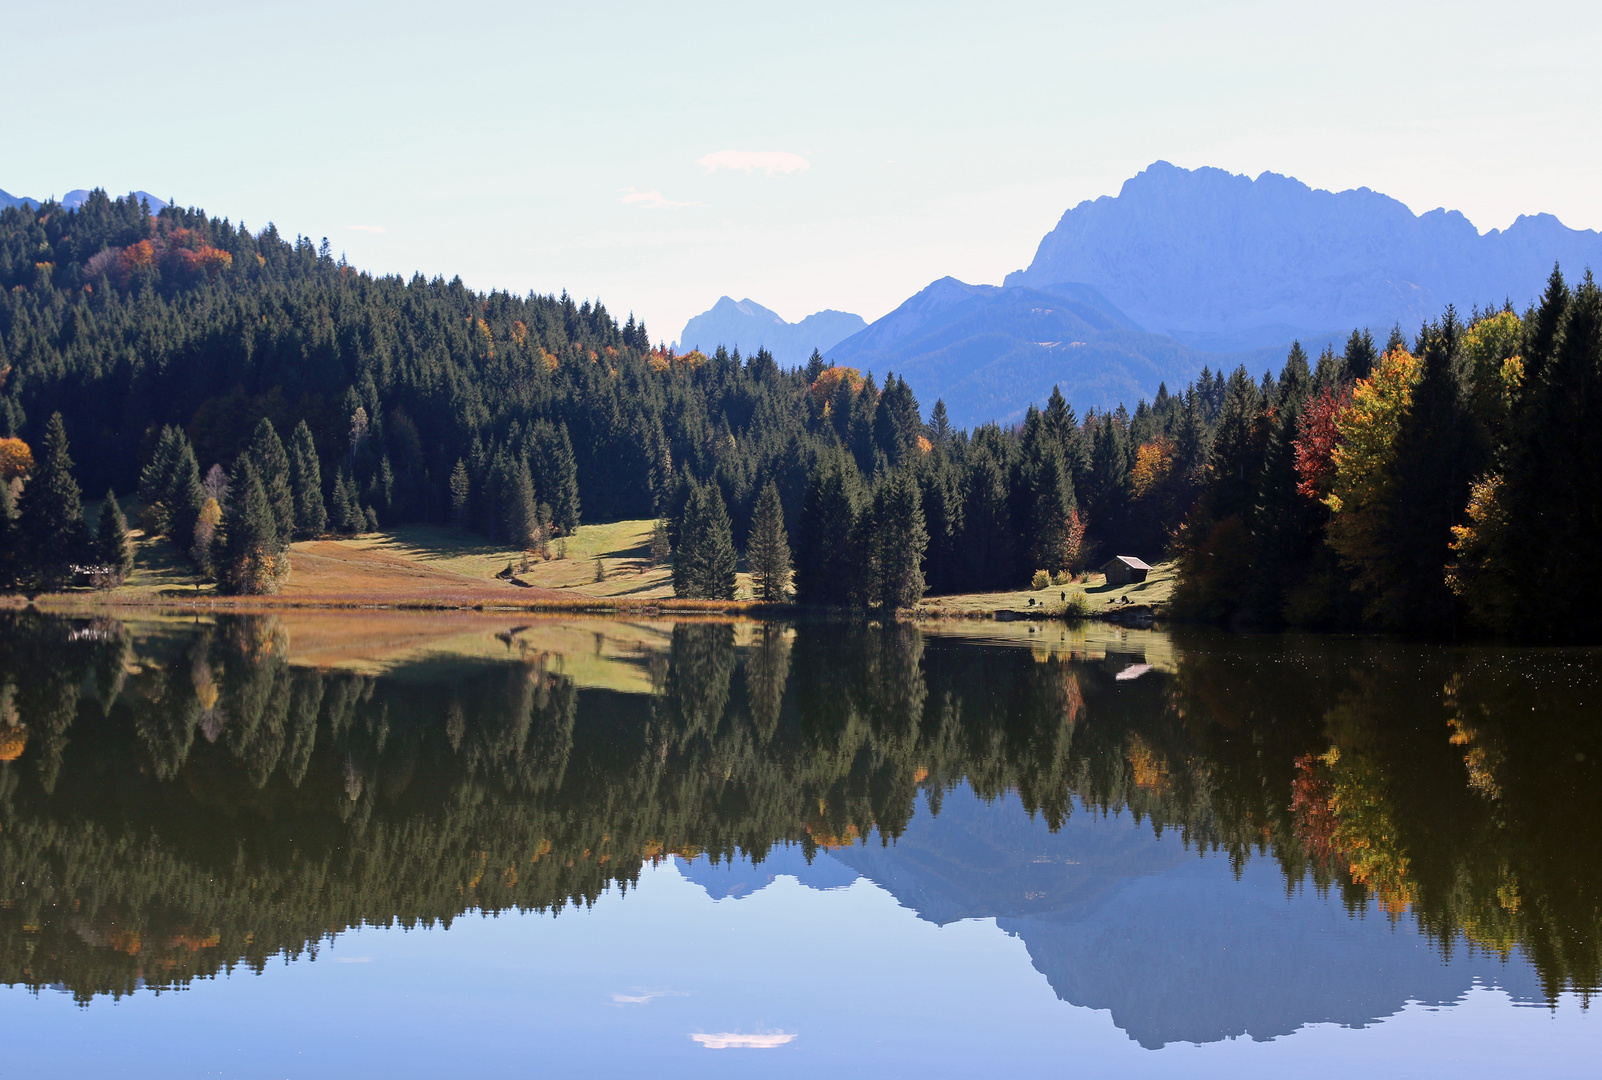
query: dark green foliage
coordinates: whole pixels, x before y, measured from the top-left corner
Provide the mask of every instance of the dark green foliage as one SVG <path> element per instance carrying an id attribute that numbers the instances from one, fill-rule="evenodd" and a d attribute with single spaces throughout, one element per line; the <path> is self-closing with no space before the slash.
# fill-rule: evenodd
<path id="1" fill-rule="evenodd" d="M 843 605 L 851 602 L 854 583 L 859 575 L 861 563 L 855 547 L 857 509 L 861 483 L 854 461 L 839 450 L 829 450 L 822 455 L 807 482 L 800 519 L 800 535 L 795 580 L 798 599 L 803 603 L 822 605 Z"/>
<path id="2" fill-rule="evenodd" d="M 20 576 L 32 588 L 44 592 L 57 588 L 70 579 L 75 565 L 87 563 L 92 555 L 91 540 L 83 515 L 80 489 L 73 475 L 73 464 L 61 413 L 51 415 L 33 471 L 25 484 L 18 505 L 17 529 Z"/>
<path id="3" fill-rule="evenodd" d="M 872 606 L 891 612 L 915 605 L 924 596 L 925 586 L 922 566 L 927 540 L 919 487 L 908 469 L 893 471 L 877 488 L 871 510 L 873 575 Z"/>
<path id="4" fill-rule="evenodd" d="M 1508 624 L 1494 628 L 1533 635 L 1597 640 L 1602 634 L 1602 568 L 1594 556 L 1602 530 L 1602 328 L 1602 291 L 1589 273 L 1571 294 L 1555 270 L 1552 282 L 1533 318 L 1526 318 L 1526 373 L 1520 404 L 1501 454 L 1505 481 L 1503 501 L 1509 526 L 1502 546 L 1511 564 L 1505 569 L 1513 591 Z"/>
<path id="5" fill-rule="evenodd" d="M 987 591 L 1002 588 L 1014 580 L 1018 572 L 1015 565 L 1017 532 L 1013 529 L 1009 482 L 1011 471 L 1011 445 L 993 425 L 979 429 L 966 448 L 964 486 L 958 556 L 962 563 L 961 588 L 973 591 Z"/>
<path id="6" fill-rule="evenodd" d="M 121 583 L 132 571 L 134 564 L 134 555 L 125 517 L 116 499 L 114 492 L 108 490 L 105 500 L 102 505 L 95 537 L 95 560 L 106 572 L 112 583 Z"/>
<path id="7" fill-rule="evenodd" d="M 1467 389 L 1460 379 L 1461 326 L 1450 306 L 1441 322 L 1427 329 L 1422 345 L 1422 375 L 1413 393 L 1412 406 L 1401 423 L 1396 446 L 1396 484 L 1386 540 L 1391 548 L 1388 586 L 1373 607 L 1382 624 L 1397 628 L 1439 630 L 1449 629 L 1460 619 L 1456 601 L 1445 585 L 1444 570 L 1450 558 L 1451 527 L 1463 520 L 1470 484 L 1490 463 L 1489 438 L 1469 409 Z"/>
<path id="8" fill-rule="evenodd" d="M 449 486 L 452 525 L 459 529 L 466 527 L 471 489 L 471 483 L 464 459 L 458 458 L 450 477 Z"/>
<path id="9" fill-rule="evenodd" d="M 736 556 L 729 517 L 722 497 L 715 484 L 693 485 L 678 525 L 678 546 L 674 556 L 673 583 L 676 596 L 695 599 L 730 600 L 734 599 L 736 579 Z"/>
<path id="10" fill-rule="evenodd" d="M 650 547 L 650 556 L 652 565 L 657 566 L 666 564 L 672 558 L 672 550 L 668 527 L 665 520 L 659 518 L 654 522 Z"/>
<path id="11" fill-rule="evenodd" d="M 321 470 L 314 439 L 308 424 L 303 419 L 294 430 L 291 458 L 291 485 L 294 508 L 294 532 L 297 537 L 307 539 L 322 535 L 327 529 L 328 517 L 323 497 Z"/>
<path id="12" fill-rule="evenodd" d="M 256 425 L 249 451 L 252 465 L 263 488 L 272 511 L 277 533 L 286 541 L 294 535 L 297 525 L 296 503 L 291 476 L 290 459 L 270 420 L 264 417 Z"/>
<path id="13" fill-rule="evenodd" d="M 224 508 L 221 550 L 214 560 L 219 583 L 224 591 L 241 594 L 272 593 L 288 574 L 287 541 L 280 532 L 276 514 L 250 454 L 242 454 L 237 460 L 229 482 L 229 505 Z"/>
<path id="14" fill-rule="evenodd" d="M 746 558 L 757 598 L 766 601 L 782 601 L 787 597 L 791 567 L 791 555 L 784 523 L 783 509 L 777 486 L 771 481 L 765 485 L 757 502 L 746 547 Z"/>

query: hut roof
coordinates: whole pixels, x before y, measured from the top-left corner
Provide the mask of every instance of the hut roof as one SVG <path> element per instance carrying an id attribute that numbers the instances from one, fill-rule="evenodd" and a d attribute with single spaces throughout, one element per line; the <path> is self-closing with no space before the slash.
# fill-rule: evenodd
<path id="1" fill-rule="evenodd" d="M 1103 567 L 1116 563 L 1124 565 L 1134 569 L 1149 570 L 1153 568 L 1138 558 L 1133 556 L 1120 556 L 1116 556 L 1107 563 Z"/>

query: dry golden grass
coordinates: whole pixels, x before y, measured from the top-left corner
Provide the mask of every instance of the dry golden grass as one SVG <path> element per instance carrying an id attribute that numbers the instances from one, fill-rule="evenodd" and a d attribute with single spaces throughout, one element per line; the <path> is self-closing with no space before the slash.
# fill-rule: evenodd
<path id="1" fill-rule="evenodd" d="M 1042 590 L 1020 590 L 1004 592 L 927 597 L 912 611 L 916 618 L 988 618 L 1000 613 L 1014 613 L 1039 617 L 1053 617 L 1062 614 L 1076 593 L 1084 593 L 1092 617 L 1118 606 L 1133 605 L 1146 605 L 1160 610 L 1170 599 L 1176 579 L 1177 563 L 1167 562 L 1154 566 L 1145 582 L 1127 586 L 1108 586 L 1103 575 L 1097 574 L 1080 583 L 1048 587 Z"/>

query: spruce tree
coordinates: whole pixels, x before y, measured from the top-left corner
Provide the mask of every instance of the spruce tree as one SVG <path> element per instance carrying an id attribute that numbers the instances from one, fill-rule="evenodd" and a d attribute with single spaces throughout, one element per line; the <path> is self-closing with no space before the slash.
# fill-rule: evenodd
<path id="1" fill-rule="evenodd" d="M 822 455 L 808 477 L 799 522 L 800 545 L 797 551 L 795 586 L 798 598 L 802 603 L 818 605 L 838 605 L 846 603 L 854 573 L 852 539 L 854 534 L 860 483 L 852 460 L 838 448 L 831 448 Z"/>
<path id="2" fill-rule="evenodd" d="M 667 522 L 659 517 L 653 526 L 650 548 L 651 565 L 658 566 L 666 564 L 672 558 L 672 550 Z"/>
<path id="3" fill-rule="evenodd" d="M 261 594 L 273 592 L 287 572 L 287 556 L 274 509 L 254 465 L 252 454 L 246 453 L 237 459 L 229 486 L 230 505 L 224 510 L 225 538 L 217 567 L 219 582 L 225 591 L 240 594 Z"/>
<path id="4" fill-rule="evenodd" d="M 332 513 L 331 522 L 334 528 L 341 533 L 349 534 L 357 531 L 355 516 L 357 509 L 350 502 L 348 478 L 345 468 L 341 466 L 337 473 L 331 492 Z"/>
<path id="5" fill-rule="evenodd" d="M 291 484 L 295 510 L 295 534 L 307 540 L 321 535 L 327 530 L 328 516 L 323 498 L 320 464 L 314 440 L 308 424 L 303 419 L 294 430 L 291 460 Z"/>
<path id="6" fill-rule="evenodd" d="M 249 452 L 253 468 L 263 488 L 272 511 L 278 534 L 286 542 L 294 535 L 297 523 L 296 504 L 292 484 L 289 457 L 270 420 L 263 417 L 256 426 Z"/>
<path id="7" fill-rule="evenodd" d="M 121 584 L 132 571 L 134 563 L 134 552 L 125 517 L 112 490 L 108 491 L 101 509 L 95 541 L 96 557 L 99 564 L 104 567 L 113 584 Z"/>
<path id="8" fill-rule="evenodd" d="M 178 454 L 178 430 L 169 425 L 161 429 L 155 449 L 140 474 L 137 496 L 141 506 L 141 522 L 146 533 L 151 536 L 168 534 L 170 524 L 169 511 L 166 504 L 173 470 Z"/>
<path id="9" fill-rule="evenodd" d="M 181 429 L 176 429 L 176 451 L 163 500 L 168 510 L 170 539 L 182 549 L 186 539 L 192 532 L 194 522 L 205 499 L 199 468 L 193 446 Z"/>
<path id="10" fill-rule="evenodd" d="M 872 602 L 883 611 L 892 612 L 915 605 L 924 596 L 925 584 L 921 566 L 928 540 L 918 487 L 907 468 L 893 471 L 876 492 L 872 512 L 874 533 L 873 566 L 875 581 Z"/>
<path id="11" fill-rule="evenodd" d="M 1366 328 L 1360 331 L 1354 329 L 1346 345 L 1343 357 L 1346 376 L 1352 380 L 1367 379 L 1371 375 L 1379 357 L 1375 342 L 1371 333 Z"/>
<path id="12" fill-rule="evenodd" d="M 693 486 L 679 527 L 679 545 L 675 557 L 673 576 L 675 595 L 687 598 L 729 600 L 734 598 L 736 579 L 736 555 L 732 538 L 732 527 L 722 495 L 715 483 Z"/>
<path id="13" fill-rule="evenodd" d="M 80 489 L 72 474 L 73 464 L 61 413 L 52 414 L 33 471 L 18 501 L 18 535 L 23 577 L 37 590 L 47 591 L 58 587 L 70 577 L 72 565 L 85 562 L 91 553 L 89 532 L 83 517 Z"/>
<path id="14" fill-rule="evenodd" d="M 1031 469 L 1030 546 L 1031 563 L 1035 569 L 1058 571 L 1066 568 L 1069 560 L 1068 544 L 1069 518 L 1075 507 L 1072 483 L 1058 443 L 1050 437 L 1040 439 Z"/>
<path id="15" fill-rule="evenodd" d="M 751 574 L 756 598 L 766 601 L 782 601 L 787 597 L 791 566 L 790 551 L 784 526 L 782 505 L 777 486 L 771 479 L 763 488 L 756 504 L 746 548 L 747 563 Z"/>
<path id="16" fill-rule="evenodd" d="M 465 461 L 459 457 L 449 479 L 449 488 L 452 526 L 460 530 L 466 527 L 471 484 Z"/>

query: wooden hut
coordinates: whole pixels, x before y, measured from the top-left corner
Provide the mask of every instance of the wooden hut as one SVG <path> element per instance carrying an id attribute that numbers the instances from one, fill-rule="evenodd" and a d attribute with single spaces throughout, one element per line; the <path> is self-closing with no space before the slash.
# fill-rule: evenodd
<path id="1" fill-rule="evenodd" d="M 1117 556 L 1105 563 L 1101 569 L 1108 585 L 1121 586 L 1144 582 L 1151 567 L 1137 557 L 1129 556 Z"/>

